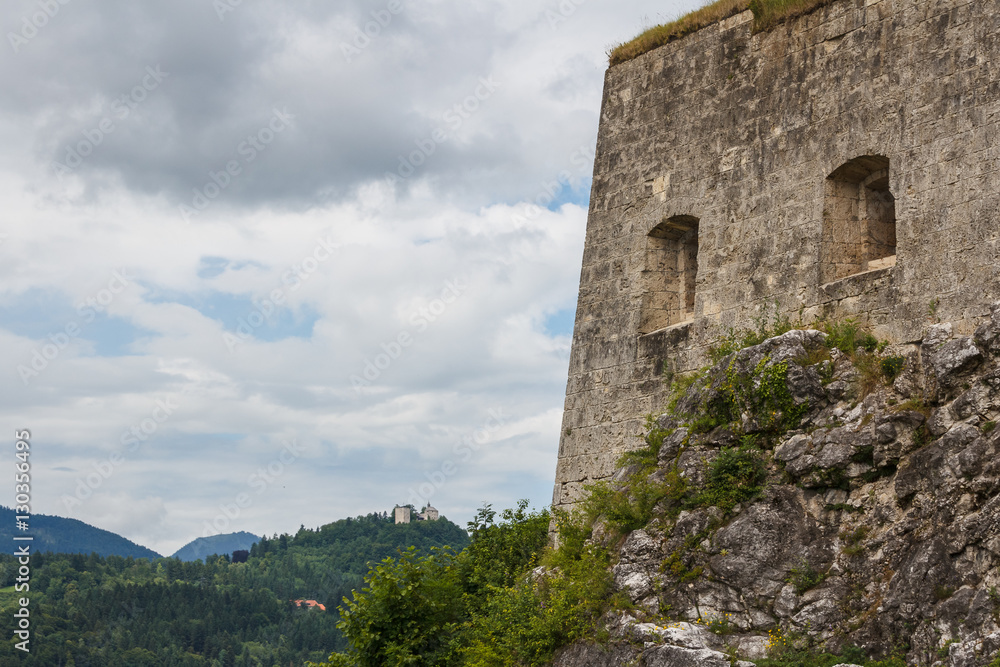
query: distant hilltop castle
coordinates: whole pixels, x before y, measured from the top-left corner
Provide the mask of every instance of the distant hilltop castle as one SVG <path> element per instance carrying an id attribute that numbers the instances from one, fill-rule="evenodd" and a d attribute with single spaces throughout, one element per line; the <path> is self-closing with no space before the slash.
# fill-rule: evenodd
<path id="1" fill-rule="evenodd" d="M 969 335 L 1000 294 L 1000 100 L 996 63 L 1000 57 L 997 2 L 860 0 L 833 2 L 764 32 L 753 32 L 753 12 L 742 12 L 608 70 L 606 75 L 553 503 L 554 508 L 571 506 L 584 495 L 584 484 L 611 477 L 621 452 L 643 446 L 644 415 L 664 409 L 669 388 L 664 375 L 697 369 L 704 363 L 706 348 L 729 327 L 742 327 L 765 314 L 816 319 L 859 318 L 879 337 L 898 344 L 920 340 L 929 318 L 953 324 L 957 335 Z"/>
<path id="2" fill-rule="evenodd" d="M 435 508 L 428 504 L 421 512 L 415 512 L 411 506 L 396 506 L 394 509 L 394 518 L 395 524 L 407 524 L 413 521 L 434 521 L 439 519 L 439 511 Z"/>

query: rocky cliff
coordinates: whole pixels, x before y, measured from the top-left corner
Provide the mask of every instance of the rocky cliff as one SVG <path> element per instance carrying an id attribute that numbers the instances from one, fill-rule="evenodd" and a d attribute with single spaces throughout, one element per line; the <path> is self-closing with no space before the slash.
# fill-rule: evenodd
<path id="1" fill-rule="evenodd" d="M 978 666 L 991 664 L 1000 649 L 1000 458 L 1000 303 L 972 336 L 954 336 L 950 324 L 930 324 L 920 342 L 889 346 L 834 330 L 795 329 L 729 354 L 693 378 L 677 383 L 671 409 L 652 422 L 647 450 L 624 461 L 610 487 L 624 499 L 656 489 L 658 501 L 641 529 L 626 530 L 607 516 L 597 517 L 592 539 L 612 548 L 614 585 L 632 602 L 602 618 L 613 639 L 600 645 L 578 642 L 556 659 L 556 666 L 641 665 L 667 667 L 744 664 L 781 654 L 789 647 L 872 658 L 899 657 L 908 665 Z"/>

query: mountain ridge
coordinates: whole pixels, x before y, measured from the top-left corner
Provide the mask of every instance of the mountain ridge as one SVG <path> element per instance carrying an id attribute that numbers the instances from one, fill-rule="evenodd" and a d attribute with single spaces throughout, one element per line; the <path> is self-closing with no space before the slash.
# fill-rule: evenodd
<path id="1" fill-rule="evenodd" d="M 170 557 L 179 559 L 186 562 L 203 559 L 214 554 L 225 555 L 231 555 L 234 551 L 241 550 L 249 551 L 254 544 L 260 541 L 261 537 L 245 531 L 197 538 L 189 542 L 173 553 Z"/>
<path id="2" fill-rule="evenodd" d="M 102 529 L 77 519 L 43 514 L 35 514 L 30 517 L 28 530 L 18 536 L 32 536 L 33 550 L 38 552 L 73 553 L 87 554 L 96 553 L 102 556 L 119 555 L 117 556 L 154 559 L 163 557 L 159 553 L 136 543 L 114 532 Z M 12 508 L 0 505 L 0 539 L 11 541 L 15 535 L 15 513 Z"/>

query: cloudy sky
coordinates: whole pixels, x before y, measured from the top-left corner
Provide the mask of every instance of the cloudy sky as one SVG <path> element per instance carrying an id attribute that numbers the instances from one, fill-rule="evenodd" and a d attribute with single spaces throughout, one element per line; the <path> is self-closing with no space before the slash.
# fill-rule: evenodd
<path id="1" fill-rule="evenodd" d="M 7 44 L 0 48 L 0 198 L 0 351 L 2 414 L 12 466 L 14 429 L 32 430 L 33 511 L 79 518 L 167 554 L 202 534 L 244 530 L 267 535 L 427 500 L 462 526 L 484 501 L 503 508 L 524 497 L 543 507 L 551 497 L 607 48 L 695 6 L 699 0 L 372 0 L 147 0 L 9 0 L 0 10 Z"/>

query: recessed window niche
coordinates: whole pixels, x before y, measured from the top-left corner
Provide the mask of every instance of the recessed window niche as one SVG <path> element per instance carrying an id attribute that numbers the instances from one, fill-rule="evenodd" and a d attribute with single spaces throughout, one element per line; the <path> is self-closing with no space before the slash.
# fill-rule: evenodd
<path id="1" fill-rule="evenodd" d="M 896 252 L 896 230 L 895 199 L 889 188 L 889 160 L 886 156 L 870 155 L 856 158 L 844 164 L 828 176 L 825 183 L 821 261 L 822 265 L 822 282 L 828 283 L 857 273 L 895 265 Z"/>
<path id="2" fill-rule="evenodd" d="M 694 318 L 695 290 L 698 265 L 698 218 L 687 215 L 679 215 L 665 219 L 649 232 L 646 241 L 645 268 L 642 275 L 643 283 L 643 293 L 639 333 L 649 333 Z"/>

